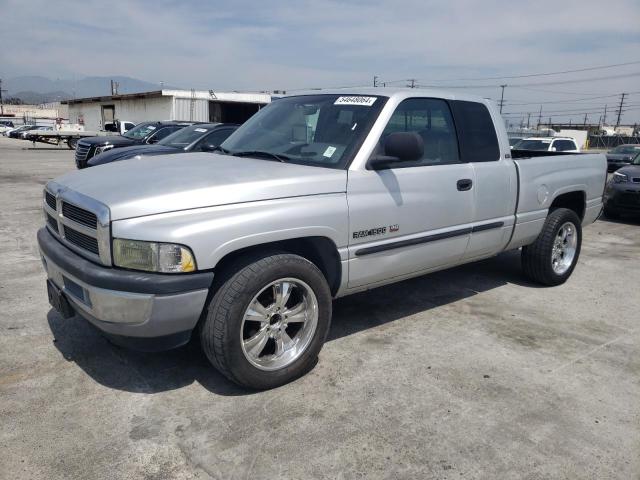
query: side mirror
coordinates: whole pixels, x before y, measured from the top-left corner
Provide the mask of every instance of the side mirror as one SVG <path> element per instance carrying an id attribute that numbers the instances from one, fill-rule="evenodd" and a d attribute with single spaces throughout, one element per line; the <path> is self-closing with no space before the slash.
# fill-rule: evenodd
<path id="1" fill-rule="evenodd" d="M 157 138 L 153 137 L 147 140 L 147 144 L 154 144 L 158 143 L 159 140 Z"/>
<path id="2" fill-rule="evenodd" d="M 372 169 L 377 170 L 392 168 L 394 163 L 405 161 L 412 161 L 420 159 L 424 154 L 424 142 L 421 136 L 414 132 L 394 132 L 387 136 L 384 142 L 384 155 L 379 155 L 374 157 L 369 160 L 369 165 Z"/>
<path id="3" fill-rule="evenodd" d="M 200 148 L 200 151 L 205 152 L 213 152 L 218 149 L 218 146 L 213 144 L 208 143 L 204 143 Z"/>

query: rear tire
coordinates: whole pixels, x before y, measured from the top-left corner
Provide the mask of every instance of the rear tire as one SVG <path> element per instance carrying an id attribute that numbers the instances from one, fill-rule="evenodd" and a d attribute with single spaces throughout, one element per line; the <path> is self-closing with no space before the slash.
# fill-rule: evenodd
<path id="1" fill-rule="evenodd" d="M 200 327 L 201 345 L 207 357 L 214 367 L 232 381 L 240 385 L 255 389 L 271 389 L 287 383 L 307 373 L 315 364 L 330 327 L 332 304 L 331 293 L 326 280 L 321 271 L 310 261 L 297 255 L 282 253 L 260 255 L 229 268 L 209 303 L 205 317 Z"/>
<path id="2" fill-rule="evenodd" d="M 77 145 L 78 139 L 74 138 L 70 138 L 68 139 L 67 140 L 67 145 L 69 149 L 74 150 L 75 150 Z"/>
<path id="3" fill-rule="evenodd" d="M 559 285 L 565 282 L 571 275 L 577 263 L 581 249 L 582 233 L 580 220 L 574 211 L 560 207 L 549 214 L 541 231 L 535 242 L 522 248 L 522 265 L 525 275 L 536 282 L 549 286 Z"/>

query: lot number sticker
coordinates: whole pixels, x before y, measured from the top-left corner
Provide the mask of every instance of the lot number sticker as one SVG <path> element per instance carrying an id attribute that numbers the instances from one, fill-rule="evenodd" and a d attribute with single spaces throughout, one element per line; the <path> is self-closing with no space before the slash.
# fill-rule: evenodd
<path id="1" fill-rule="evenodd" d="M 328 157 L 328 158 L 332 157 L 332 156 L 336 150 L 336 147 L 330 146 L 328 146 L 323 155 L 324 157 Z"/>
<path id="2" fill-rule="evenodd" d="M 376 97 L 356 96 L 340 96 L 334 103 L 334 105 L 355 105 L 368 106 L 372 106 L 375 101 L 376 101 Z"/>

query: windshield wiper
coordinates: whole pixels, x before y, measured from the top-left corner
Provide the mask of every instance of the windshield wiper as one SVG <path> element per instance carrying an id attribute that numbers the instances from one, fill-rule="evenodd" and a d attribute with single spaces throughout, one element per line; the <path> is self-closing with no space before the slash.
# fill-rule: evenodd
<path id="1" fill-rule="evenodd" d="M 266 151 L 255 150 L 251 151 L 242 151 L 229 153 L 233 156 L 244 157 L 249 157 L 253 156 L 266 158 L 275 160 L 284 163 L 292 158 L 283 154 L 279 154 Z"/>
<path id="2" fill-rule="evenodd" d="M 220 146 L 216 146 L 211 152 L 215 152 L 219 151 L 226 155 L 230 153 L 230 151 Z"/>

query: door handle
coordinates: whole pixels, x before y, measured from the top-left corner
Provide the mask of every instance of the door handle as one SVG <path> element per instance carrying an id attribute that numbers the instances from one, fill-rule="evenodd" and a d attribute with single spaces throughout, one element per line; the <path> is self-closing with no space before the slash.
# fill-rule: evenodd
<path id="1" fill-rule="evenodd" d="M 457 181 L 457 189 L 460 191 L 467 191 L 471 189 L 473 184 L 473 183 L 471 179 L 461 179 Z"/>

